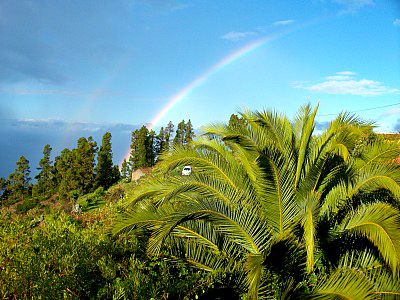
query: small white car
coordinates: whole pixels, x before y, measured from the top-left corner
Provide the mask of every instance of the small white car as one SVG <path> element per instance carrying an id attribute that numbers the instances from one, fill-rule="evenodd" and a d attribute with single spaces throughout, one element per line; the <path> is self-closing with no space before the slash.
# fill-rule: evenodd
<path id="1" fill-rule="evenodd" d="M 191 175 L 192 171 L 192 170 L 191 166 L 184 166 L 184 168 L 182 170 L 182 176 L 187 176 Z"/>

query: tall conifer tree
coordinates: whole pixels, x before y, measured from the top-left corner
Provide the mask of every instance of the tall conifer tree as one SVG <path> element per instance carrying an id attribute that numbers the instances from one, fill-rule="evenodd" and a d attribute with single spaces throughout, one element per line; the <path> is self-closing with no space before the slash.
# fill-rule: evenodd
<path id="1" fill-rule="evenodd" d="M 131 143 L 131 153 L 129 161 L 131 165 L 133 170 L 148 166 L 148 162 L 150 157 L 147 153 L 149 146 L 149 132 L 146 126 L 143 125 L 139 130 L 135 130 L 132 134 Z"/>
<path id="2" fill-rule="evenodd" d="M 186 124 L 185 129 L 184 145 L 189 143 L 193 140 L 194 136 L 194 132 L 192 124 L 190 118 Z"/>
<path id="3" fill-rule="evenodd" d="M 9 192 L 11 197 L 16 200 L 23 199 L 28 196 L 29 196 L 30 192 L 29 190 L 30 186 L 30 171 L 29 162 L 24 156 L 20 156 L 20 157 L 16 164 L 17 166 L 14 172 L 10 174 L 8 179 L 6 188 Z"/>
<path id="4" fill-rule="evenodd" d="M 7 182 L 5 178 L 1 177 L 0 178 L 0 201 L 5 200 L 3 199 L 7 196 L 4 193 L 6 188 L 6 184 Z"/>
<path id="5" fill-rule="evenodd" d="M 152 129 L 150 132 L 148 131 L 146 142 L 146 162 L 145 166 L 149 167 L 154 166 L 155 162 L 156 155 L 155 150 L 155 133 Z"/>
<path id="6" fill-rule="evenodd" d="M 169 122 L 166 127 L 164 132 L 165 142 L 165 150 L 168 150 L 170 146 L 171 141 L 171 137 L 174 130 L 174 126 L 172 122 L 173 121 L 169 121 Z"/>
<path id="7" fill-rule="evenodd" d="M 33 188 L 32 192 L 33 196 L 37 196 L 46 197 L 50 196 L 54 191 L 55 185 L 54 172 L 54 168 L 52 165 L 51 156 L 50 158 L 52 149 L 49 144 L 44 146 L 43 153 L 43 158 L 39 162 L 39 166 L 38 170 L 40 170 L 39 174 L 34 178 L 37 179 L 37 184 Z"/>
<path id="8" fill-rule="evenodd" d="M 235 129 L 239 128 L 243 126 L 245 126 L 246 122 L 243 118 L 238 116 L 239 115 L 233 114 L 230 117 L 228 125 L 231 129 Z"/>
<path id="9" fill-rule="evenodd" d="M 165 138 L 165 132 L 164 127 L 161 127 L 159 134 L 155 137 L 154 145 L 155 153 L 155 157 L 156 161 L 158 157 L 163 151 L 164 153 L 166 143 Z"/>
<path id="10" fill-rule="evenodd" d="M 59 197 L 62 199 L 68 199 L 70 192 L 77 191 L 79 187 L 79 183 L 77 179 L 78 176 L 77 169 L 75 168 L 73 151 L 69 149 L 64 149 L 60 154 L 60 156 L 57 156 L 55 160 L 56 176 L 58 184 Z"/>
<path id="11" fill-rule="evenodd" d="M 185 131 L 186 125 L 184 120 L 183 120 L 178 124 L 177 128 L 173 142 L 174 145 L 184 145 L 185 137 Z"/>
<path id="12" fill-rule="evenodd" d="M 129 163 L 125 158 L 121 166 L 121 178 L 125 179 L 126 181 L 130 181 L 131 177 L 131 167 Z"/>
<path id="13" fill-rule="evenodd" d="M 87 139 L 83 137 L 78 140 L 78 147 L 72 150 L 66 149 L 62 151 L 60 156 L 56 158 L 56 168 L 59 185 L 59 194 L 61 198 L 67 199 L 73 197 L 70 195 L 82 195 L 92 191 L 95 183 L 95 157 L 97 150 L 97 143 L 90 137 Z"/>
<path id="14" fill-rule="evenodd" d="M 147 147 L 148 139 L 148 131 L 147 127 L 143 125 L 139 131 L 138 133 L 137 142 L 137 151 L 134 170 L 143 167 L 147 165 L 147 151 L 148 145 Z"/>
<path id="15" fill-rule="evenodd" d="M 138 148 L 137 144 L 138 140 L 139 130 L 138 131 L 137 129 L 132 132 L 131 138 L 130 153 L 129 162 L 128 162 L 132 170 L 133 170 L 136 168 L 136 164 L 135 162 L 137 158 L 137 154 Z"/>
<path id="16" fill-rule="evenodd" d="M 96 169 L 96 186 L 98 187 L 102 186 L 106 189 L 116 182 L 113 166 L 112 155 L 112 149 L 111 140 L 112 136 L 110 132 L 106 132 L 102 138 L 102 143 L 100 149 L 98 153 L 98 157 Z"/>
<path id="17" fill-rule="evenodd" d="M 75 165 L 78 171 L 79 175 L 78 179 L 80 183 L 80 188 L 84 194 L 91 192 L 94 186 L 95 172 L 95 156 L 97 152 L 97 144 L 90 135 L 87 139 L 83 137 L 78 140 L 78 145 L 77 149 L 74 149 L 75 159 Z"/>

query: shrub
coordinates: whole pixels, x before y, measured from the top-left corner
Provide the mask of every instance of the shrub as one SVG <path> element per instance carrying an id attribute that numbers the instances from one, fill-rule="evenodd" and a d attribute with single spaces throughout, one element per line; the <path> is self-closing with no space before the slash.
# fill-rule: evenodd
<path id="1" fill-rule="evenodd" d="M 16 211 L 19 213 L 25 213 L 32 209 L 33 208 L 39 205 L 39 201 L 33 198 L 29 198 L 25 200 L 22 203 L 17 205 L 16 207 Z"/>

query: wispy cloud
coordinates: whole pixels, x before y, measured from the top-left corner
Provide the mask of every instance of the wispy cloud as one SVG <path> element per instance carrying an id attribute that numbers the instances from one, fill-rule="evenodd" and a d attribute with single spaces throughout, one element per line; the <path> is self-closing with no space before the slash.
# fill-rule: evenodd
<path id="1" fill-rule="evenodd" d="M 295 22 L 295 20 L 293 19 L 287 19 L 283 20 L 279 20 L 270 24 L 266 26 L 261 26 L 257 27 L 250 31 L 231 31 L 219 37 L 222 39 L 228 40 L 234 42 L 246 39 L 250 37 L 259 35 L 264 34 L 265 34 L 267 29 L 271 29 L 271 27 L 283 26 L 287 26 Z"/>
<path id="2" fill-rule="evenodd" d="M 0 88 L 0 93 L 10 94 L 17 95 L 54 95 L 77 96 L 97 96 L 95 97 L 110 95 L 119 95 L 119 93 L 117 92 L 105 89 L 99 89 L 91 92 L 87 91 L 70 90 L 56 89 L 41 89 L 21 88 Z"/>
<path id="3" fill-rule="evenodd" d="M 93 122 L 70 122 L 59 119 L 40 119 L 24 118 L 22 119 L 14 119 L 2 120 L 2 122 L 11 126 L 21 128 L 32 128 L 63 131 L 64 130 L 82 131 L 91 132 L 104 131 L 109 130 L 123 132 L 130 132 L 140 127 L 135 125 L 120 123 Z"/>
<path id="4" fill-rule="evenodd" d="M 380 118 L 394 116 L 399 116 L 400 114 L 400 108 L 393 108 L 383 113 L 378 117 Z"/>
<path id="5" fill-rule="evenodd" d="M 171 12 L 184 9 L 188 7 L 189 7 L 189 5 L 185 3 L 179 1 L 173 0 L 139 0 L 136 2 L 144 4 L 152 8 L 152 9 L 164 12 Z"/>
<path id="6" fill-rule="evenodd" d="M 295 20 L 291 19 L 287 19 L 289 20 L 280 20 L 273 23 L 271 24 L 274 26 L 282 26 L 289 25 L 295 22 Z"/>
<path id="7" fill-rule="evenodd" d="M 340 13 L 353 13 L 363 8 L 374 5 L 374 1 L 372 0 L 333 0 L 333 2 L 339 5 L 340 5 L 341 8 Z"/>
<path id="8" fill-rule="evenodd" d="M 393 23 L 394 26 L 400 26 L 400 19 L 398 18 L 394 20 Z"/>
<path id="9" fill-rule="evenodd" d="M 17 88 L 13 89 L 0 89 L 0 93 L 14 94 L 19 95 L 75 95 L 73 96 L 82 94 L 82 92 L 66 90 L 52 89 L 32 89 Z"/>
<path id="10" fill-rule="evenodd" d="M 328 94 L 347 95 L 370 96 L 377 96 L 387 94 L 399 93 L 400 91 L 399 89 L 389 87 L 385 85 L 378 81 L 367 79 L 355 79 L 356 74 L 347 70 L 342 72 L 338 72 L 334 75 L 326 77 L 324 81 L 316 84 L 311 85 L 307 85 L 303 83 L 299 82 L 292 83 L 295 88 L 300 88 L 316 92 Z"/>
<path id="11" fill-rule="evenodd" d="M 379 118 L 392 116 L 395 115 L 400 115 L 400 108 L 391 108 L 380 115 Z"/>
<path id="12" fill-rule="evenodd" d="M 336 74 L 341 75 L 346 75 L 350 76 L 355 75 L 357 74 L 355 72 L 347 71 L 339 71 L 341 72 L 336 72 Z"/>
<path id="13" fill-rule="evenodd" d="M 251 36 L 257 35 L 257 33 L 253 31 L 240 32 L 236 31 L 231 31 L 220 37 L 223 39 L 231 41 L 237 41 L 245 39 Z"/>

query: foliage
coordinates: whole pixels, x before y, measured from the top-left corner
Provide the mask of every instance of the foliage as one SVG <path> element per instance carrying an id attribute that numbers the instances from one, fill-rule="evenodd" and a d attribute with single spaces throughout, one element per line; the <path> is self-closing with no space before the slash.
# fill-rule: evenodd
<path id="1" fill-rule="evenodd" d="M 24 156 L 20 156 L 20 157 L 16 164 L 17 166 L 14 172 L 10 174 L 8 179 L 6 183 L 5 192 L 8 196 L 8 199 L 13 202 L 17 201 L 22 200 L 30 196 L 31 191 L 30 190 L 30 171 L 29 162 Z"/>
<path id="2" fill-rule="evenodd" d="M 174 146 L 181 145 L 185 145 L 189 143 L 193 140 L 194 136 L 193 126 L 192 125 L 190 119 L 186 124 L 185 120 L 183 120 L 178 124 L 177 128 L 173 143 Z"/>
<path id="3" fill-rule="evenodd" d="M 152 166 L 154 163 L 154 149 L 153 145 L 154 139 L 154 132 L 148 130 L 146 126 L 143 125 L 139 130 L 132 131 L 131 145 L 130 147 L 131 151 L 130 155 L 129 162 L 133 170 L 135 170 L 139 168 Z"/>
<path id="4" fill-rule="evenodd" d="M 112 160 L 112 152 L 111 139 L 112 137 L 110 132 L 106 132 L 102 138 L 102 143 L 99 150 L 98 155 L 97 161 L 96 172 L 95 185 L 98 187 L 102 187 L 106 189 L 118 181 L 120 177 L 119 171 L 117 172 L 115 171 L 115 167 Z"/>
<path id="5" fill-rule="evenodd" d="M 105 203 L 104 198 L 105 194 L 106 194 L 103 187 L 99 187 L 92 193 L 87 194 L 78 198 L 77 203 L 81 206 L 83 211 L 86 211 L 97 208 L 104 204 Z"/>
<path id="6" fill-rule="evenodd" d="M 169 150 L 171 141 L 171 139 L 174 129 L 174 125 L 170 120 L 166 127 L 164 132 L 165 142 L 165 150 Z"/>
<path id="7" fill-rule="evenodd" d="M 194 132 L 192 124 L 190 118 L 186 124 L 185 131 L 184 144 L 189 144 L 193 139 L 195 135 Z"/>
<path id="8" fill-rule="evenodd" d="M 194 271 L 181 262 L 173 262 L 157 257 L 148 258 L 142 250 L 142 246 L 146 241 L 146 235 L 139 238 L 124 236 L 114 239 L 107 234 L 106 218 L 114 213 L 109 206 L 95 214 L 88 213 L 81 216 L 85 221 L 73 218 L 63 213 L 56 213 L 32 220 L 1 212 L 0 238 L 0 299 L 58 299 L 62 298 L 71 299 L 93 298 L 106 299 L 146 299 L 151 297 L 158 299 L 169 297 L 183 298 L 183 295 L 201 293 L 201 288 L 195 283 L 206 282 L 206 278 L 202 272 Z"/>
<path id="9" fill-rule="evenodd" d="M 78 140 L 77 148 L 72 150 L 66 149 L 62 151 L 60 156 L 56 157 L 55 167 L 56 167 L 59 196 L 63 199 L 70 199 L 71 195 L 71 191 L 75 191 L 79 196 L 92 191 L 95 183 L 95 157 L 97 150 L 97 145 L 95 141 L 93 141 L 92 137 L 86 138 L 83 137 Z"/>
<path id="10" fill-rule="evenodd" d="M 246 122 L 244 118 L 240 117 L 236 114 L 232 114 L 230 117 L 228 124 L 229 128 L 234 129 L 239 129 L 244 126 L 245 126 Z"/>
<path id="11" fill-rule="evenodd" d="M 52 162 L 50 157 L 52 148 L 48 144 L 44 146 L 43 153 L 43 158 L 39 162 L 39 166 L 38 170 L 40 170 L 39 174 L 35 178 L 38 182 L 33 186 L 32 193 L 33 197 L 39 197 L 46 198 L 52 195 L 54 192 L 56 182 L 55 181 L 55 173 L 54 166 L 52 166 Z"/>
<path id="12" fill-rule="evenodd" d="M 121 166 L 121 178 L 128 182 L 131 180 L 132 169 L 130 164 L 125 158 Z"/>
<path id="13" fill-rule="evenodd" d="M 114 232 L 119 233 L 131 230 L 148 230 L 151 234 L 147 247 L 148 255 L 160 255 L 166 250 L 171 257 L 180 257 L 190 264 L 217 276 L 222 273 L 229 277 L 237 290 L 246 292 L 250 300 L 262 297 L 272 298 L 307 297 L 339 299 L 383 298 L 387 295 L 400 295 L 399 279 L 400 255 L 400 213 L 399 209 L 400 187 L 400 169 L 394 161 L 400 154 L 399 144 L 372 139 L 358 147 L 361 141 L 370 136 L 372 127 L 349 114 L 340 114 L 321 135 L 314 135 L 316 109 L 308 105 L 301 108 L 293 121 L 272 111 L 242 112 L 242 120 L 234 118 L 230 125 L 218 124 L 205 128 L 206 135 L 193 142 L 193 149 L 176 145 L 173 150 L 163 156 L 154 176 L 138 187 L 115 224 Z M 196 170 L 191 176 L 180 177 L 176 171 L 189 164 Z M 390 196 L 386 198 L 376 197 L 384 189 Z"/>
<path id="14" fill-rule="evenodd" d="M 16 212 L 21 213 L 25 213 L 32 209 L 33 208 L 39 205 L 39 203 L 36 199 L 32 198 L 27 198 L 29 199 L 25 199 L 22 203 L 19 203 L 16 207 Z"/>
<path id="15" fill-rule="evenodd" d="M 2 198 L 5 198 L 4 192 L 5 192 L 7 182 L 5 178 L 1 177 L 0 178 L 0 201 L 4 199 Z"/>

